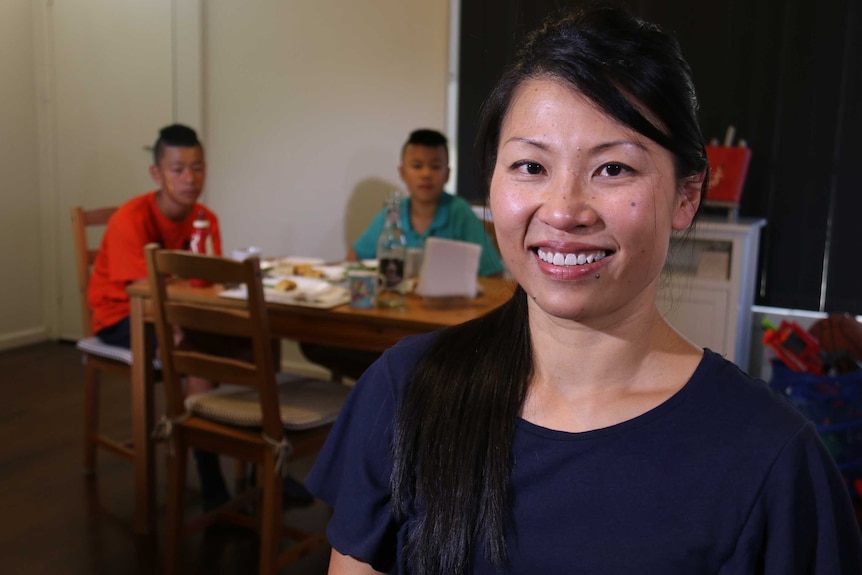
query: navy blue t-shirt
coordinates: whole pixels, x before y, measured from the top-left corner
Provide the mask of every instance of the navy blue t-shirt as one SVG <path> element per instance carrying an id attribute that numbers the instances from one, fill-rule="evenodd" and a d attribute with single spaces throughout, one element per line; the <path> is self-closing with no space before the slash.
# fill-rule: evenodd
<path id="1" fill-rule="evenodd" d="M 473 574 L 613 575 L 862 574 L 862 543 L 845 484 L 811 423 L 761 381 L 750 378 L 731 363 L 708 350 L 688 383 L 666 402 L 640 416 L 617 425 L 583 433 L 560 432 L 518 421 L 513 449 L 511 529 L 507 531 L 509 562 L 503 572 L 486 563 L 481 548 L 474 550 Z M 391 446 L 394 415 L 406 384 L 436 333 L 404 339 L 370 368 L 354 388 L 306 482 L 311 491 L 334 507 L 327 534 L 333 547 L 384 572 L 405 573 L 400 550 L 406 538 L 406 523 L 396 522 L 391 513 Z"/>

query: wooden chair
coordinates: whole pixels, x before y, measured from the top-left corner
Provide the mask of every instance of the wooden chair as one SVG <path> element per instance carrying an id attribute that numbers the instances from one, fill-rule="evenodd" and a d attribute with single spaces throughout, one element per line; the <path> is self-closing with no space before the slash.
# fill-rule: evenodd
<path id="1" fill-rule="evenodd" d="M 166 558 L 168 573 L 181 572 L 181 540 L 216 520 L 225 520 L 260 530 L 260 574 L 273 574 L 281 567 L 326 544 L 324 532 L 307 532 L 282 525 L 282 484 L 287 460 L 315 453 L 321 448 L 349 389 L 337 382 L 297 378 L 282 387 L 276 384 L 271 332 L 264 298 L 258 258 L 250 258 L 240 262 L 224 258 L 196 255 L 187 252 L 164 250 L 153 244 L 145 249 L 158 339 L 161 351 L 166 398 L 166 413 L 156 430 L 169 441 Z M 184 517 L 188 449 L 194 448 L 224 455 L 257 465 L 257 486 L 185 526 Z M 177 327 L 206 334 L 247 338 L 251 339 L 251 358 L 220 357 L 204 349 L 191 350 L 175 345 L 173 335 Z M 189 299 L 168 289 L 168 277 L 205 279 L 218 284 L 243 284 L 249 296 L 245 300 L 207 297 Z M 225 391 L 224 386 L 213 392 L 184 398 L 181 376 L 188 375 L 235 384 L 240 391 Z M 257 515 L 244 515 L 236 511 L 250 501 L 257 501 Z M 282 536 L 295 541 L 282 552 L 278 545 Z"/>
<path id="2" fill-rule="evenodd" d="M 104 372 L 116 374 L 130 379 L 131 350 L 105 344 L 95 337 L 92 330 L 92 312 L 88 303 L 87 293 L 92 267 L 98 253 L 98 248 L 89 248 L 86 229 L 94 227 L 104 227 L 117 207 L 107 207 L 86 211 L 80 207 L 72 207 L 71 213 L 82 324 L 84 337 L 75 344 L 84 354 L 83 361 L 86 369 L 84 427 L 85 448 L 84 453 L 84 470 L 92 474 L 95 470 L 97 449 L 102 448 L 131 462 L 134 458 L 134 449 L 130 440 L 119 440 L 108 437 L 99 433 L 99 391 L 101 375 Z"/>
<path id="3" fill-rule="evenodd" d="M 130 439 L 112 438 L 100 432 L 100 418 L 99 399 L 102 373 L 118 375 L 126 379 L 131 380 L 132 351 L 125 348 L 104 344 L 92 333 L 92 313 L 88 303 L 87 294 L 92 267 L 98 253 L 98 247 L 90 247 L 86 231 L 91 228 L 104 227 L 117 208 L 106 207 L 89 210 L 76 206 L 71 209 L 71 216 L 82 324 L 84 337 L 75 344 L 83 353 L 83 362 L 85 366 L 84 453 L 84 470 L 88 473 L 95 473 L 98 448 L 135 463 L 135 485 L 136 493 L 135 530 L 141 534 L 151 530 L 153 521 L 154 489 L 152 474 L 145 465 L 143 473 L 136 458 L 146 457 L 146 446 L 135 447 Z M 134 392 L 130 411 L 133 429 L 136 424 L 135 418 L 148 418 L 147 410 L 137 404 Z M 160 368 L 157 361 L 154 369 Z M 139 426 L 148 422 L 138 422 Z"/>

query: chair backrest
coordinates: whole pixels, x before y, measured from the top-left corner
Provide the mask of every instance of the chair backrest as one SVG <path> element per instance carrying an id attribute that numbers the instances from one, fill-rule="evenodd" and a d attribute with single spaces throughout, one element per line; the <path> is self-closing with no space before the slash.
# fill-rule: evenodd
<path id="1" fill-rule="evenodd" d="M 92 313 L 88 303 L 87 292 L 92 268 L 99 250 L 98 246 L 92 247 L 88 245 L 87 228 L 107 225 L 109 219 L 118 207 L 106 207 L 89 210 L 85 210 L 79 206 L 71 207 L 71 216 L 75 255 L 82 323 L 85 336 L 92 336 Z"/>
<path id="2" fill-rule="evenodd" d="M 150 290 L 153 298 L 155 322 L 163 369 L 168 417 L 174 420 L 185 413 L 182 376 L 191 375 L 215 381 L 237 384 L 257 389 L 259 393 L 264 432 L 274 440 L 280 440 L 283 434 L 276 387 L 271 334 L 261 278 L 259 259 L 255 257 L 240 261 L 219 257 L 193 254 L 187 251 L 165 250 L 153 243 L 145 248 Z M 251 339 L 252 355 L 248 358 L 225 357 L 206 349 L 187 349 L 174 343 L 174 328 L 217 336 L 232 336 Z M 246 300 L 211 297 L 190 297 L 188 290 L 175 292 L 169 288 L 168 282 L 191 278 L 207 280 L 216 284 L 240 284 L 245 286 L 248 296 Z"/>

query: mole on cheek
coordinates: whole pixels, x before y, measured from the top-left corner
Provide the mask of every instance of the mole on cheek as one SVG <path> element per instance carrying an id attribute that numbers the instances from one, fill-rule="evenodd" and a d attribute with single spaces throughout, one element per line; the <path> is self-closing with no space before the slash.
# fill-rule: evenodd
<path id="1" fill-rule="evenodd" d="M 631 207 L 636 207 L 637 203 L 636 205 L 636 202 L 631 202 Z"/>

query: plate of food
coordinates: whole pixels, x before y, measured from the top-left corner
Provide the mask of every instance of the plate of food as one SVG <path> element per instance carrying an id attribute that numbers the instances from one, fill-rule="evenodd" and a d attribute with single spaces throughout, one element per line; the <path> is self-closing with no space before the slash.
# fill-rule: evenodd
<path id="1" fill-rule="evenodd" d="M 274 265 L 269 271 L 269 276 L 295 276 L 317 278 L 325 278 L 324 272 L 315 269 L 325 264 L 325 260 L 318 258 L 292 256 L 275 260 Z"/>
<path id="2" fill-rule="evenodd" d="M 324 279 L 299 276 L 280 276 L 263 279 L 264 296 L 267 301 L 309 307 L 330 308 L 349 302 L 349 292 L 343 287 L 334 285 L 330 282 Z M 242 299 L 248 298 L 245 286 L 223 291 L 219 295 L 223 297 Z"/>

